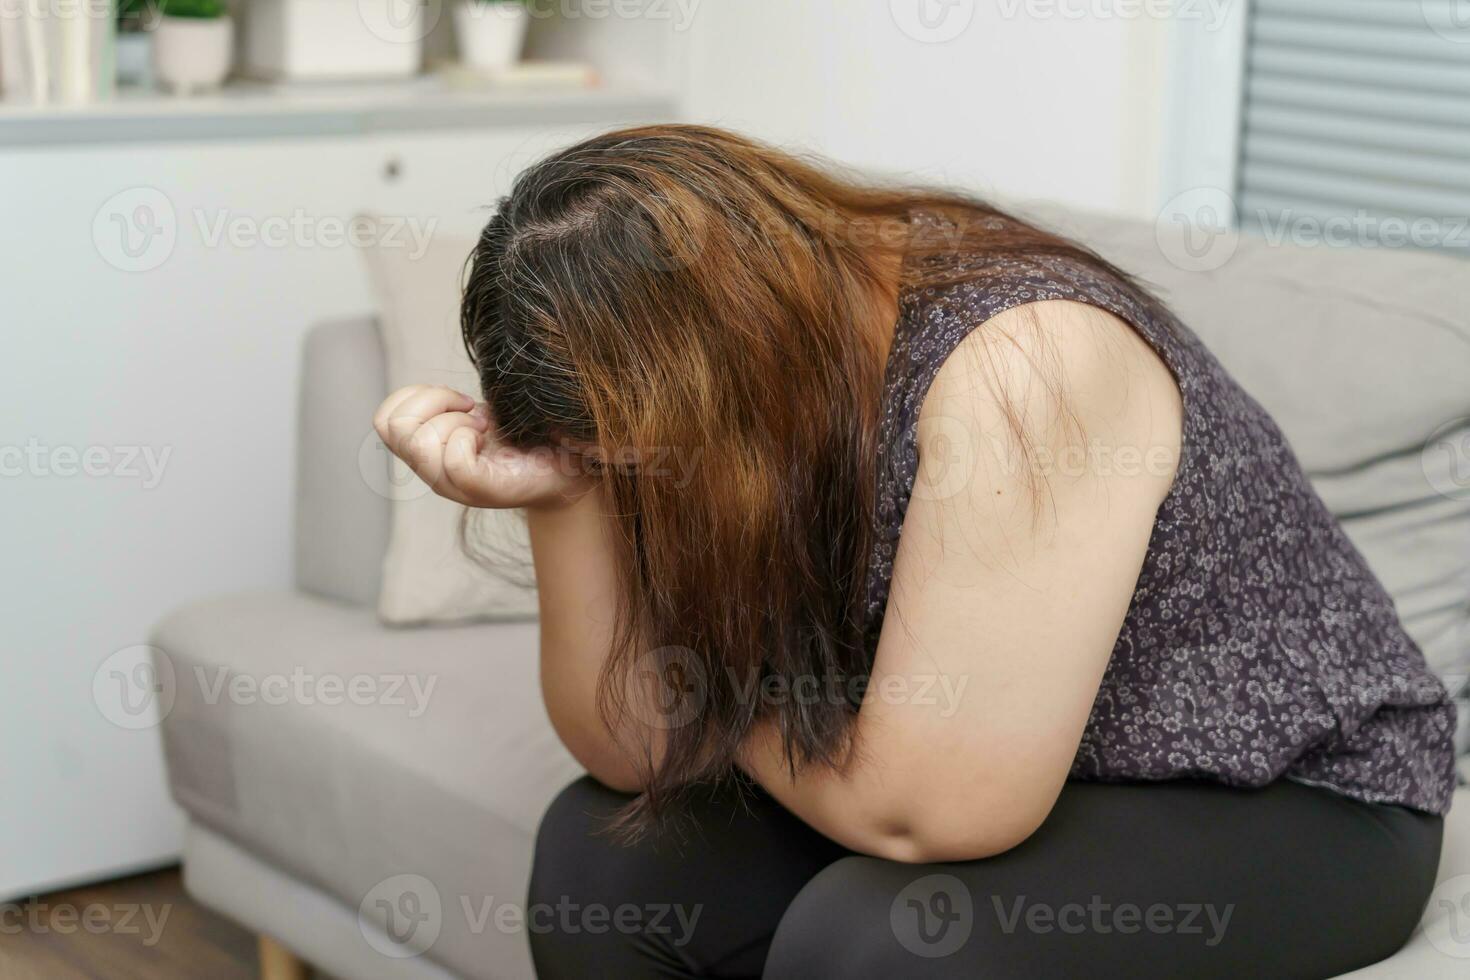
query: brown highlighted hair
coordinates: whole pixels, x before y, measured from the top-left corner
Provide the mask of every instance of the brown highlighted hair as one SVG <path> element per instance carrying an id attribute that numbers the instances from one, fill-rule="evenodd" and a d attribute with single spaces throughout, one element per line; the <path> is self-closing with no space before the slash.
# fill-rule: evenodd
<path id="1" fill-rule="evenodd" d="M 773 704 L 749 696 L 751 682 L 837 686 L 867 674 L 873 652 L 862 622 L 876 483 L 876 439 L 884 365 L 894 325 L 882 313 L 895 288 L 920 289 L 982 275 L 986 260 L 1048 255 L 1080 262 L 1136 291 L 1126 276 L 1084 248 L 961 194 L 868 184 L 724 130 L 689 125 L 659 125 L 609 132 L 555 153 L 522 173 L 484 230 L 471 257 L 462 310 L 463 337 L 504 440 L 520 449 L 594 445 L 607 464 L 596 469 L 617 515 L 621 611 L 601 687 L 601 708 L 610 721 L 623 709 L 627 675 L 676 650 L 679 670 L 697 673 L 701 689 L 692 716 L 649 736 L 664 739 L 661 757 L 648 746 L 645 791 L 628 816 L 632 825 L 665 811 L 687 787 L 729 774 L 736 753 L 757 717 L 774 714 L 791 766 L 843 764 L 857 707 L 852 698 L 785 698 Z"/>

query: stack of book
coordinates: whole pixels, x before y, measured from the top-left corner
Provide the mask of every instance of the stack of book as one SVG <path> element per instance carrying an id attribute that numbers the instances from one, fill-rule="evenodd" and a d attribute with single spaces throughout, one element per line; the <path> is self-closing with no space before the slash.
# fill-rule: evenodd
<path id="1" fill-rule="evenodd" d="M 0 19 L 0 95 L 11 102 L 77 104 L 111 98 L 115 82 L 114 52 L 116 12 L 107 0 L 17 0 Z"/>

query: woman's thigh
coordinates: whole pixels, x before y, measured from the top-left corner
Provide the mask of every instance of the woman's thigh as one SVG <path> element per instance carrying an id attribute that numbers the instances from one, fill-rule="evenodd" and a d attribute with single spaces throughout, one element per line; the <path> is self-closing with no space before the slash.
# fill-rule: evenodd
<path id="1" fill-rule="evenodd" d="M 1140 785 L 1068 783 L 1043 827 L 1020 847 L 987 860 L 943 865 L 904 865 L 854 855 L 829 865 L 804 888 L 782 919 L 766 965 L 768 978 L 1022 978 L 1061 976 L 1118 977 L 1332 977 L 1389 956 L 1409 938 L 1434 883 L 1443 821 L 1400 808 L 1366 805 L 1326 791 L 1283 781 L 1256 791 L 1183 781 Z"/>
<path id="2" fill-rule="evenodd" d="M 763 793 L 729 786 L 698 794 L 684 819 L 628 847 L 606 834 L 608 818 L 631 799 L 586 777 L 567 787 L 551 805 L 538 832 L 527 913 L 533 957 L 541 980 L 600 977 L 634 980 L 645 977 L 759 977 L 779 919 L 798 892 L 824 867 L 850 853 L 806 826 Z"/>

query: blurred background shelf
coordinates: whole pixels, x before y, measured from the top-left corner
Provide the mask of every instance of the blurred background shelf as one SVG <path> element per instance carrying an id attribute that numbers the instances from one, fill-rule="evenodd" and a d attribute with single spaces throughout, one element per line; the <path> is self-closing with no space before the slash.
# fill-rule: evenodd
<path id="1" fill-rule="evenodd" d="M 23 146 L 324 136 L 528 125 L 560 125 L 614 118 L 669 117 L 677 104 L 673 95 L 627 84 L 591 88 L 518 86 L 469 88 L 452 84 L 436 76 L 401 82 L 338 84 L 235 83 L 209 95 L 182 98 L 154 91 L 121 90 L 113 101 L 81 105 L 0 105 L 0 146 Z"/>

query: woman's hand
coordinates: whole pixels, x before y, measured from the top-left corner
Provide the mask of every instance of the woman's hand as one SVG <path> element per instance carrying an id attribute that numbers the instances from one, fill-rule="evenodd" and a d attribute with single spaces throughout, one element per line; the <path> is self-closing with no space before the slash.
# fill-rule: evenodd
<path id="1" fill-rule="evenodd" d="M 507 447 L 496 439 L 487 406 L 451 388 L 433 385 L 414 385 L 398 389 L 387 397 L 374 415 L 374 427 L 384 444 L 440 495 L 468 506 L 484 508 L 549 508 L 568 504 L 582 495 L 591 485 L 572 454 L 551 449 L 524 451 Z"/>

